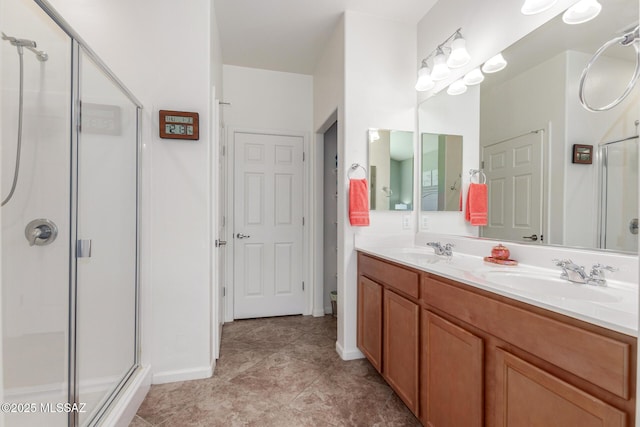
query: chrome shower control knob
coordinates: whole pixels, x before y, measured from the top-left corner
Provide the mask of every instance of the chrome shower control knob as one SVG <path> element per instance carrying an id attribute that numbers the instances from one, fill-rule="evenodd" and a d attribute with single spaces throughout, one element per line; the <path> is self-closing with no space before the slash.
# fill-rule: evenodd
<path id="1" fill-rule="evenodd" d="M 25 236 L 30 246 L 44 246 L 54 242 L 58 234 L 58 229 L 55 223 L 47 219 L 36 219 L 28 223 L 25 229 Z"/>

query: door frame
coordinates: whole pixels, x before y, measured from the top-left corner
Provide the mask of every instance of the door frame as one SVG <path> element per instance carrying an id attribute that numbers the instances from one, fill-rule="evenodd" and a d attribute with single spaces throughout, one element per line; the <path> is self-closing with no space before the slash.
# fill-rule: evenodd
<path id="1" fill-rule="evenodd" d="M 235 251 L 234 197 L 235 173 L 235 134 L 240 133 L 298 137 L 303 139 L 303 145 L 302 149 L 304 154 L 303 169 L 303 214 L 305 221 L 303 228 L 303 260 L 302 277 L 305 284 L 305 307 L 302 315 L 312 315 L 313 299 L 315 285 L 310 274 L 310 255 L 312 251 L 312 243 L 311 232 L 313 223 L 310 217 L 310 204 L 314 195 L 310 185 L 310 171 L 311 157 L 309 153 L 309 134 L 305 132 L 294 131 L 237 127 L 231 127 L 226 130 L 226 142 L 227 180 L 226 184 L 227 196 L 227 234 L 231 236 L 228 240 L 227 247 L 226 280 L 227 285 L 226 292 L 225 311 L 224 322 L 234 322 L 234 303 L 235 281 L 234 273 Z"/>

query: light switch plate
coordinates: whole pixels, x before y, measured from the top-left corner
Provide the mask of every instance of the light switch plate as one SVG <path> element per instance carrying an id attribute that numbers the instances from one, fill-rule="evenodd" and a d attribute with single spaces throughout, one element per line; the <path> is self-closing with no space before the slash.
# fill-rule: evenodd
<path id="1" fill-rule="evenodd" d="M 404 215 L 402 218 L 402 226 L 404 230 L 408 230 L 411 228 L 410 223 L 410 215 Z"/>
<path id="2" fill-rule="evenodd" d="M 429 220 L 428 216 L 424 215 L 422 215 L 421 218 L 421 229 L 424 231 L 428 231 L 429 229 Z"/>

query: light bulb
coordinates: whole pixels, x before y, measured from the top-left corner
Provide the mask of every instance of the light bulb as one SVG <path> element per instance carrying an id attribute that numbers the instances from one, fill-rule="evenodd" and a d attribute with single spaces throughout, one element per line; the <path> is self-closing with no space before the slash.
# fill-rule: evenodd
<path id="1" fill-rule="evenodd" d="M 521 13 L 525 15 L 532 15 L 543 12 L 551 8 L 558 0 L 525 0 L 525 1 L 521 9 Z"/>
<path id="2" fill-rule="evenodd" d="M 507 64 L 506 60 L 503 57 L 501 53 L 500 53 L 486 61 L 482 67 L 482 72 L 487 73 L 494 73 L 499 71 L 505 68 Z"/>
<path id="3" fill-rule="evenodd" d="M 581 0 L 569 8 L 565 11 L 562 18 L 564 22 L 571 25 L 584 23 L 593 19 L 599 14 L 602 8 L 601 4 L 596 0 Z"/>
<path id="4" fill-rule="evenodd" d="M 434 64 L 433 69 L 431 74 L 431 78 L 435 81 L 446 79 L 450 74 L 450 70 L 446 63 L 446 59 L 444 53 L 441 48 L 438 48 L 437 53 L 434 59 Z"/>
<path id="5" fill-rule="evenodd" d="M 466 85 L 475 85 L 480 83 L 484 80 L 484 76 L 479 68 L 475 68 L 464 76 L 463 81 Z"/>
<path id="6" fill-rule="evenodd" d="M 465 83 L 464 83 L 462 79 L 460 79 L 454 82 L 448 87 L 447 92 L 450 95 L 459 95 L 464 93 L 467 91 L 467 87 Z"/>
<path id="7" fill-rule="evenodd" d="M 435 86 L 435 83 L 431 76 L 430 69 L 426 66 L 424 66 L 419 69 L 418 74 L 418 79 L 415 88 L 418 91 L 427 91 L 431 89 Z"/>
<path id="8" fill-rule="evenodd" d="M 465 46 L 466 44 L 465 38 L 464 40 L 458 31 L 455 37 L 451 44 L 451 52 L 447 61 L 448 67 L 453 68 L 459 68 L 469 63 L 471 58 Z"/>

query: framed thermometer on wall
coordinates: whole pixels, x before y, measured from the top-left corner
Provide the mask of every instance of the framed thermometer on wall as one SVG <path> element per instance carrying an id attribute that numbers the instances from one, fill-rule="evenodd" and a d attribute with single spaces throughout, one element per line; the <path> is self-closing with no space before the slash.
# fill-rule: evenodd
<path id="1" fill-rule="evenodd" d="M 199 115 L 195 112 L 186 112 L 163 110 L 159 110 L 159 130 L 160 138 L 167 139 L 174 139 L 195 140 L 199 140 Z"/>

